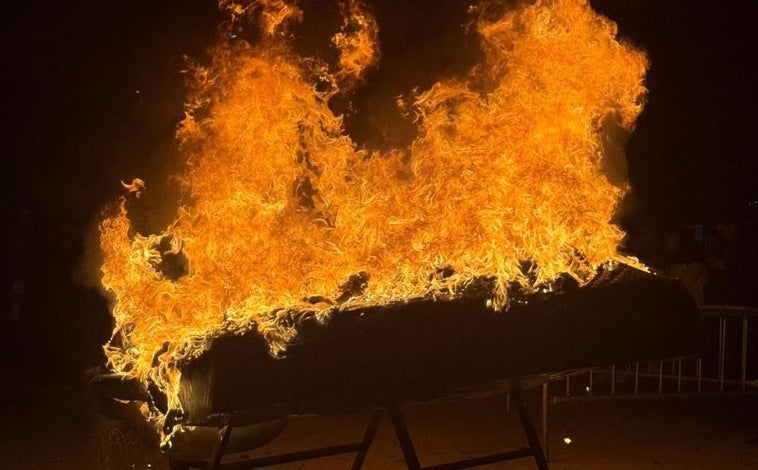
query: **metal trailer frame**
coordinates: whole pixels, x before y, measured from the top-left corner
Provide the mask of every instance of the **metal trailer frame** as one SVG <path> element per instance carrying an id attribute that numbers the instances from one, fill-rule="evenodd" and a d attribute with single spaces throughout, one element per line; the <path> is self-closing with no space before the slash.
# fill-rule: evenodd
<path id="1" fill-rule="evenodd" d="M 192 468 L 215 470 L 249 470 L 287 463 L 352 453 L 356 454 L 351 467 L 352 470 L 360 470 L 385 413 L 389 416 L 393 429 L 402 450 L 407 470 L 461 470 L 483 465 L 529 457 L 534 457 L 538 470 L 549 470 L 547 459 L 540 441 L 539 435 L 528 412 L 522 387 L 532 387 L 549 379 L 545 376 L 539 376 L 521 381 L 499 382 L 474 395 L 498 393 L 508 390 L 507 401 L 509 410 L 511 401 L 515 402 L 520 424 L 529 445 L 514 450 L 430 466 L 422 466 L 407 426 L 399 403 L 389 403 L 373 411 L 360 441 L 333 446 L 315 448 L 306 450 L 248 459 L 229 463 L 222 462 L 226 447 L 234 427 L 251 424 L 247 422 L 236 422 L 233 416 L 219 428 L 217 441 L 210 459 L 206 461 L 169 461 L 169 470 L 188 470 Z M 472 394 L 464 391 L 461 398 L 469 398 Z M 543 419 L 543 434 L 546 423 Z"/>

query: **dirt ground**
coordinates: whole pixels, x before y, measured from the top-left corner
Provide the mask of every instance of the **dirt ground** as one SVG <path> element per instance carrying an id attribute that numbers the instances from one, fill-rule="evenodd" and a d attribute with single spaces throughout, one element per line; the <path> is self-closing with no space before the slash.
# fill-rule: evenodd
<path id="1" fill-rule="evenodd" d="M 628 401 L 565 403 L 551 407 L 550 468 L 554 470 L 616 469 L 642 470 L 693 469 L 758 469 L 758 395 L 737 397 L 707 397 Z M 167 469 L 167 463 L 159 454 L 135 438 L 128 428 L 92 414 L 78 384 L 46 378 L 31 373 L 5 374 L 11 378 L 0 408 L 0 469 L 104 470 Z M 423 466 L 513 449 L 525 444 L 515 413 L 507 413 L 502 395 L 444 404 L 413 405 L 405 408 L 407 424 L 414 439 Z M 358 439 L 367 420 L 367 414 L 293 419 L 281 437 L 250 455 L 267 455 L 315 446 L 338 444 Z M 364 467 L 368 470 L 405 468 L 400 448 L 386 418 L 382 424 Z M 351 455 L 269 467 L 274 469 L 307 470 L 350 468 Z M 534 461 L 528 458 L 479 468 L 534 469 Z M 535 395 L 530 405 L 535 418 L 538 409 Z"/>

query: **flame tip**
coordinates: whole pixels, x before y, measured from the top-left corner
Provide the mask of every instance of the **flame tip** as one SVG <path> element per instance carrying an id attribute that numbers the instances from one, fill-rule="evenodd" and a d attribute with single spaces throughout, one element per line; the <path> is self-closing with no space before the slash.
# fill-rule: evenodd
<path id="1" fill-rule="evenodd" d="M 419 136 L 407 147 L 382 151 L 361 149 L 346 132 L 344 120 L 330 109 L 331 98 L 352 88 L 379 60 L 378 25 L 363 1 L 347 0 L 343 9 L 343 26 L 331 39 L 340 56 L 334 64 L 298 57 L 287 43 L 289 24 L 302 18 L 304 12 L 286 0 L 220 0 L 220 7 L 231 16 L 229 29 L 255 23 L 265 37 L 260 45 L 226 37 L 213 51 L 212 64 L 186 66 L 193 84 L 176 137 L 188 162 L 183 174 L 172 179 L 184 192 L 175 220 L 159 235 L 135 234 L 126 213 L 126 197 L 141 197 L 146 183 L 138 178 L 122 185 L 126 191 L 117 213 L 107 214 L 101 225 L 103 287 L 117 299 L 111 309 L 117 326 L 105 350 L 110 368 L 155 384 L 167 394 L 170 409 L 178 408 L 178 362 L 197 356 L 216 335 L 256 331 L 268 341 L 271 355 L 283 354 L 295 335 L 299 316 L 309 315 L 322 322 L 333 312 L 426 299 L 440 302 L 475 294 L 489 307 L 503 311 L 523 293 L 550 294 L 563 276 L 581 284 L 589 282 L 600 267 L 618 262 L 641 266 L 637 260 L 617 253 L 623 232 L 609 222 L 626 187 L 615 187 L 603 172 L 610 156 L 602 124 L 611 115 L 630 130 L 644 103 L 645 54 L 616 39 L 615 25 L 594 13 L 585 0 L 540 1 L 500 10 L 496 1 L 471 7 L 473 30 L 482 40 L 483 61 L 463 77 L 452 77 L 393 99 L 414 120 Z M 151 421 L 162 422 L 154 410 L 148 410 Z"/>

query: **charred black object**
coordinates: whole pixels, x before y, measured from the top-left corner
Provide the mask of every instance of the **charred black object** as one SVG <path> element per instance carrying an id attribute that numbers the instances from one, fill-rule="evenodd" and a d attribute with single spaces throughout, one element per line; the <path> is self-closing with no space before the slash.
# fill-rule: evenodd
<path id="1" fill-rule="evenodd" d="M 522 303 L 502 313 L 488 309 L 480 298 L 442 302 L 422 301 L 399 305 L 338 312 L 323 324 L 308 316 L 298 323 L 299 336 L 283 358 L 273 358 L 260 335 L 227 336 L 216 339 L 209 350 L 182 370 L 181 400 L 189 423 L 200 423 L 219 413 L 284 406 L 293 413 L 315 413 L 357 409 L 367 405 L 442 397 L 463 385 L 571 369 L 698 354 L 702 343 L 701 319 L 694 302 L 680 282 L 658 277 L 623 265 L 614 270 L 602 273 L 585 287 L 532 302 Z"/>
<path id="2" fill-rule="evenodd" d="M 369 407 L 387 408 L 409 469 L 421 469 L 399 407 L 401 403 L 445 397 L 462 389 L 498 381 L 509 383 L 529 446 L 518 450 L 446 464 L 438 468 L 463 468 L 533 455 L 540 470 L 548 467 L 520 394 L 530 376 L 588 367 L 697 355 L 702 345 L 702 321 L 696 305 L 680 281 L 662 278 L 623 265 L 603 272 L 585 286 L 518 298 L 506 312 L 488 309 L 482 291 L 473 289 L 461 299 L 446 301 L 421 300 L 401 304 L 337 311 L 322 323 L 311 314 L 292 318 L 298 334 L 281 359 L 271 356 L 264 338 L 254 332 L 239 336 L 231 334 L 217 338 L 203 355 L 182 365 L 180 399 L 184 412 L 174 414 L 169 426 L 179 425 L 183 431 L 175 435 L 169 455 L 177 469 L 190 464 L 217 469 L 224 453 L 254 448 L 279 435 L 289 415 L 354 411 Z M 358 453 L 352 468 L 360 468 L 382 415 L 374 413 L 361 442 L 239 462 L 228 468 L 252 468 L 343 453 Z"/>

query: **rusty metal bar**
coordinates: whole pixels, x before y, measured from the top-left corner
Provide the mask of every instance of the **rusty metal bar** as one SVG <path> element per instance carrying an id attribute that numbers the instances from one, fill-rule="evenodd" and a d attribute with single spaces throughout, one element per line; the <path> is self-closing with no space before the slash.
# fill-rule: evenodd
<path id="1" fill-rule="evenodd" d="M 420 470 L 458 470 L 481 466 L 499 462 L 517 459 L 532 456 L 533 454 L 532 450 L 528 448 L 518 449 L 518 450 L 469 459 L 426 467 L 424 467 Z"/>
<path id="2" fill-rule="evenodd" d="M 545 454 L 545 458 L 549 460 L 549 388 L 549 382 L 542 383 L 541 392 L 542 419 L 541 424 L 541 441 L 544 454 Z"/>
<path id="3" fill-rule="evenodd" d="M 526 409 L 526 403 L 523 397 L 523 393 L 520 387 L 514 387 L 513 392 L 520 421 L 528 442 L 531 451 L 534 457 L 539 470 L 549 470 L 546 457 L 542 450 L 541 443 Z"/>
<path id="4" fill-rule="evenodd" d="M 219 468 L 233 428 L 234 427 L 228 424 L 223 426 L 219 429 L 219 440 L 214 448 L 207 468 L 210 470 L 215 470 Z"/>
<path id="5" fill-rule="evenodd" d="M 720 382 L 720 391 L 724 391 L 725 367 L 726 343 L 726 317 L 720 315 L 719 320 L 719 353 L 718 358 L 719 362 L 718 366 L 718 370 Z"/>
<path id="6" fill-rule="evenodd" d="M 369 424 L 365 430 L 363 437 L 361 441 L 351 468 L 351 470 L 360 470 L 362 467 L 366 457 L 373 442 L 377 431 L 381 422 L 384 412 L 381 410 L 375 410 L 372 414 Z"/>
<path id="7" fill-rule="evenodd" d="M 711 317 L 740 318 L 744 316 L 754 317 L 758 317 L 758 308 L 754 307 L 723 305 L 700 305 L 699 310 L 704 317 Z"/>
<path id="8" fill-rule="evenodd" d="M 576 402 L 622 401 L 643 400 L 658 400 L 662 398 L 689 397 L 720 397 L 743 396 L 749 395 L 752 396 L 758 396 L 758 390 L 754 391 L 748 390 L 744 392 L 739 390 L 726 391 L 722 392 L 714 390 L 715 391 L 695 392 L 684 392 L 680 393 L 674 392 L 656 393 L 642 393 L 635 395 L 618 394 L 614 396 L 608 395 L 596 395 L 592 397 L 587 397 L 575 396 L 568 398 L 560 396 L 553 398 L 556 404 Z"/>
<path id="9" fill-rule="evenodd" d="M 659 375 L 657 371 L 654 373 L 646 373 L 640 372 L 639 376 L 640 379 L 651 378 L 658 379 Z M 702 377 L 701 380 L 703 384 L 713 383 L 717 385 L 721 382 L 719 378 L 714 378 Z M 682 382 L 695 382 L 699 379 L 695 376 L 689 376 L 682 374 Z M 726 387 L 730 385 L 741 385 L 741 381 L 738 379 L 733 380 L 725 379 L 724 382 Z M 664 374 L 663 377 L 664 383 L 668 380 L 676 381 L 678 376 L 672 375 Z"/>
<path id="10" fill-rule="evenodd" d="M 414 446 L 398 404 L 394 404 L 388 408 L 389 414 L 396 436 L 398 439 L 403 455 L 408 470 L 421 470 L 421 466 Z"/>
<path id="11" fill-rule="evenodd" d="M 326 447 L 275 455 L 267 457 L 263 457 L 226 464 L 222 465 L 218 470 L 248 470 L 273 466 L 331 456 L 346 454 L 361 451 L 361 443 L 352 443 L 334 446 Z M 195 464 L 190 466 L 195 469 Z M 353 466 L 352 468 L 361 468 Z"/>
<path id="12" fill-rule="evenodd" d="M 742 390 L 746 390 L 747 382 L 747 360 L 748 338 L 749 316 L 742 316 L 742 344 L 741 367 L 741 374 Z"/>

